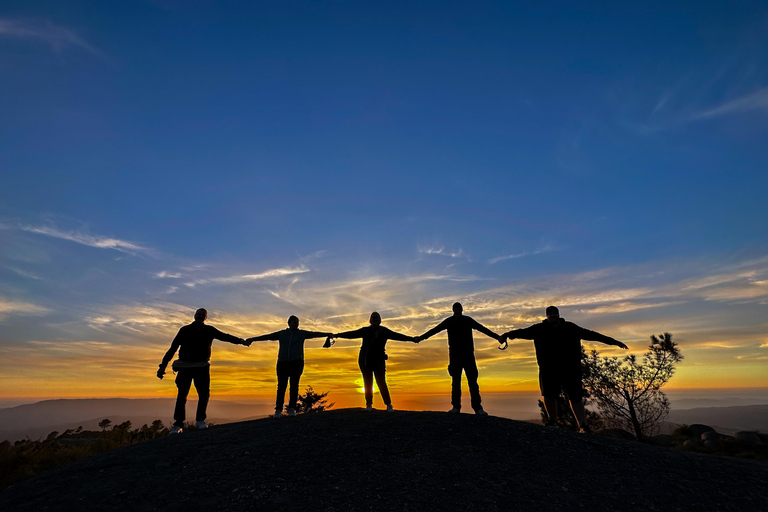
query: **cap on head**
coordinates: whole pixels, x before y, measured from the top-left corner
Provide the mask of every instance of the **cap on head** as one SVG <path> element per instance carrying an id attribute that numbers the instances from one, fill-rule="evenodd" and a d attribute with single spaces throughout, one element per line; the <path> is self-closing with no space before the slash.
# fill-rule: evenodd
<path id="1" fill-rule="evenodd" d="M 552 314 L 557 315 L 559 315 L 559 309 L 555 306 L 550 306 L 548 307 L 547 307 L 545 312 L 547 316 Z"/>
<path id="2" fill-rule="evenodd" d="M 463 312 L 463 307 L 461 303 L 457 302 L 455 302 L 452 307 L 454 313 L 459 313 Z"/>

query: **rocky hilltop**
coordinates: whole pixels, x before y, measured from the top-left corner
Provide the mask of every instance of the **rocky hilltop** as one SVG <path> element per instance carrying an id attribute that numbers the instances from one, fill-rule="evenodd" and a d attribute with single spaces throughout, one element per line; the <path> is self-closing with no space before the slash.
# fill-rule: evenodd
<path id="1" fill-rule="evenodd" d="M 223 425 L 134 445 L 71 463 L 0 492 L 0 511 L 80 510 L 183 511 L 317 510 L 324 511 L 393 510 L 514 510 L 719 511 L 768 510 L 768 464 L 758 462 L 684 452 L 599 436 L 578 434 L 502 418 L 432 412 L 387 412 L 347 409 L 287 418 L 263 419 Z"/>

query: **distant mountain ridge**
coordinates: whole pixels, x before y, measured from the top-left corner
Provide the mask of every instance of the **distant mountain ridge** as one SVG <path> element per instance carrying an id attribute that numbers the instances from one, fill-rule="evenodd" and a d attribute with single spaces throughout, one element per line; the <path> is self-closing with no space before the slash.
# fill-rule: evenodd
<path id="1" fill-rule="evenodd" d="M 106 418 L 111 419 L 113 425 L 130 420 L 135 428 L 160 418 L 167 427 L 171 424 L 175 398 L 142 399 L 110 398 L 106 399 L 66 399 L 48 400 L 8 408 L 0 409 L 0 440 L 38 439 L 54 431 L 62 432 L 82 425 L 84 429 L 99 430 L 97 423 Z M 758 430 L 768 434 L 768 404 L 724 407 L 705 407 L 680 410 L 673 408 L 666 423 L 679 424 L 701 423 L 717 427 L 718 431 L 728 433 L 743 430 Z M 220 424 L 257 418 L 270 414 L 273 410 L 272 402 L 267 400 L 251 404 L 213 400 L 209 403 L 208 414 L 210 420 Z M 435 405 L 430 402 L 407 401 L 403 401 L 411 407 L 427 409 Z M 193 417 L 197 401 L 190 399 L 187 403 L 188 419 Z M 509 418 L 509 410 L 498 407 L 501 416 Z M 523 415 L 510 419 L 523 419 Z"/>
<path id="2" fill-rule="evenodd" d="M 681 424 L 689 424 L 700 423 L 720 427 L 717 431 L 745 431 L 758 430 L 764 433 L 768 433 L 768 405 L 747 405 L 745 406 L 717 407 L 706 407 L 671 411 L 666 421 Z"/>
<path id="3" fill-rule="evenodd" d="M 85 429 L 100 430 L 97 426 L 98 422 L 106 418 L 112 420 L 113 425 L 127 421 L 131 421 L 135 428 L 160 418 L 167 427 L 171 424 L 175 402 L 174 398 L 143 399 L 110 398 L 106 399 L 69 399 L 47 400 L 4 409 L 0 409 L 0 441 L 7 439 L 13 441 L 24 438 L 37 439 L 53 431 L 62 432 L 67 429 L 81 426 Z M 208 416 L 210 420 L 219 423 L 225 423 L 264 416 L 273 409 L 269 402 L 246 404 L 213 400 L 209 403 Z M 190 399 L 187 403 L 188 419 L 194 419 L 194 413 L 197 401 Z"/>

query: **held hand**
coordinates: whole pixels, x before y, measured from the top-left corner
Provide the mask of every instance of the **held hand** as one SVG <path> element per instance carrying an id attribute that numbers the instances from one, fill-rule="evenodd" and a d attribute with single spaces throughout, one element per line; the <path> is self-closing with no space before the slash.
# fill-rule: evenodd
<path id="1" fill-rule="evenodd" d="M 422 339 L 420 336 L 414 336 L 412 340 L 413 342 L 418 344 Z"/>
<path id="2" fill-rule="evenodd" d="M 332 336 L 328 336 L 324 344 L 323 343 L 323 348 L 329 348 L 336 342 L 332 342 Z"/>
<path id="3" fill-rule="evenodd" d="M 617 340 L 616 345 L 617 346 L 623 349 L 628 349 L 628 346 L 625 344 Z"/>
<path id="4" fill-rule="evenodd" d="M 498 341 L 500 344 L 505 343 L 507 342 L 507 338 L 506 334 L 505 334 L 498 337 Z"/>

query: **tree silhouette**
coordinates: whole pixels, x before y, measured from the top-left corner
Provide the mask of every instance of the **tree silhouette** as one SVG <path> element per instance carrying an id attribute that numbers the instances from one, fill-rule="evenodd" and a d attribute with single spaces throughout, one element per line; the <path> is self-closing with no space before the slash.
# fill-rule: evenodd
<path id="1" fill-rule="evenodd" d="M 104 432 L 111 424 L 111 420 L 108 419 L 104 419 L 98 423 L 98 425 Z"/>
<path id="2" fill-rule="evenodd" d="M 675 365 L 684 358 L 669 332 L 659 336 L 651 336 L 649 351 L 645 353 L 639 362 L 634 354 L 620 359 L 616 357 L 602 358 L 595 349 L 587 356 L 582 359 L 582 371 L 584 387 L 594 400 L 606 425 L 632 431 L 639 440 L 658 432 L 662 420 L 668 415 L 670 406 L 667 398 L 661 389 L 671 378 L 675 370 Z"/>
<path id="3" fill-rule="evenodd" d="M 331 409 L 336 404 L 334 403 L 328 404 L 326 397 L 329 393 L 328 392 L 320 394 L 314 392 L 312 386 L 308 386 L 304 395 L 298 395 L 296 411 L 298 414 L 307 413 L 320 412 Z M 288 408 L 286 405 L 286 411 Z"/>

